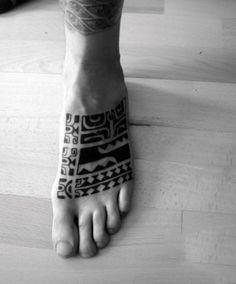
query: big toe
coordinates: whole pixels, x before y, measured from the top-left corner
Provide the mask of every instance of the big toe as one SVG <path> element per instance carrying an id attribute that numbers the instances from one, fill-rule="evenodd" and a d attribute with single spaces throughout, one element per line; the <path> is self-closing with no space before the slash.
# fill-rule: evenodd
<path id="1" fill-rule="evenodd" d="M 56 245 L 56 251 L 58 255 L 65 258 L 71 256 L 73 253 L 73 247 L 70 242 L 64 241 L 58 241 Z"/>
<path id="2" fill-rule="evenodd" d="M 54 247 L 58 255 L 64 258 L 70 257 L 70 256 L 74 255 L 77 249 L 78 237 L 77 238 L 78 235 L 76 227 L 74 221 L 74 216 L 71 214 L 67 212 L 59 212 L 54 215 L 53 221 L 52 236 Z"/>

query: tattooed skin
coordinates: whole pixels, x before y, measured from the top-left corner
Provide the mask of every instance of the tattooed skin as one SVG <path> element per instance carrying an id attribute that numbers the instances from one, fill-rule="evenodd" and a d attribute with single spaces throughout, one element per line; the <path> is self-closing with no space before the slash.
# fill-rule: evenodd
<path id="1" fill-rule="evenodd" d="M 123 5 L 124 0 L 59 0 L 65 14 L 65 21 L 70 29 L 76 30 L 83 34 L 93 34 L 110 28 L 118 23 L 120 19 L 122 11 Z"/>
<path id="2" fill-rule="evenodd" d="M 66 121 L 64 141 L 64 145 L 62 151 L 61 176 L 59 183 L 57 195 L 58 199 L 73 198 L 78 198 L 94 194 L 111 189 L 128 181 L 132 180 L 132 167 L 130 150 L 128 136 L 127 113 L 126 106 L 126 97 L 115 108 L 104 113 L 93 115 L 78 115 L 66 114 Z"/>

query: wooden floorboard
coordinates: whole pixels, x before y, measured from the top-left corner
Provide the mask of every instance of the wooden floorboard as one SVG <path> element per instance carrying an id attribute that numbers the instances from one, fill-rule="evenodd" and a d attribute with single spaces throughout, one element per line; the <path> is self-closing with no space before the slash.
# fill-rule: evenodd
<path id="1" fill-rule="evenodd" d="M 181 128 L 209 131 L 224 132 L 236 132 L 236 100 L 235 96 L 236 88 L 236 84 L 224 83 L 219 83 L 173 80 L 134 78 L 127 77 L 126 80 L 129 93 L 130 109 L 130 122 L 134 125 L 146 125 Z M 63 88 L 61 75 L 9 73 L 0 73 L 1 102 L 0 109 L 0 121 L 2 129 L 12 129 L 19 126 L 14 123 L 18 123 L 23 127 L 28 129 L 45 127 L 53 129 L 58 120 L 62 104 Z M 54 105 L 58 106 L 55 108 L 51 107 Z M 52 123 L 47 125 L 47 121 Z M 11 83 L 14 79 L 14 85 Z"/>
<path id="2" fill-rule="evenodd" d="M 176 3 L 170 0 L 165 2 L 149 0 L 149 2 L 135 1 L 131 0 L 126 3 L 127 7 L 122 17 L 121 34 L 121 50 L 123 67 L 126 75 L 132 77 L 155 78 L 179 80 L 222 82 L 236 83 L 235 42 L 235 21 L 232 13 L 236 11 L 235 1 L 228 1 L 226 6 L 222 0 L 214 1 L 210 0 L 206 2 L 200 1 L 199 7 L 195 5 L 194 1 L 187 2 L 183 0 Z M 9 72 L 51 73 L 56 74 L 61 73 L 64 55 L 64 41 L 63 18 L 56 1 L 40 1 L 35 4 L 33 0 L 29 6 L 20 7 L 24 12 L 17 10 L 0 18 L 0 71 Z M 146 12 L 148 6 L 153 13 Z M 157 13 L 163 6 L 163 13 Z M 142 13 L 136 12 L 142 9 Z"/>
<path id="3" fill-rule="evenodd" d="M 120 283 L 151 283 L 176 284 L 189 283 L 198 284 L 225 283 L 225 281 L 234 281 L 235 277 L 235 272 L 234 268 L 230 267 L 195 264 L 187 264 L 184 260 L 173 258 L 162 258 L 159 262 L 156 259 L 158 252 L 155 245 L 143 247 L 139 249 L 135 246 L 113 247 L 106 251 L 102 251 L 99 256 L 88 261 L 78 258 L 65 261 L 58 259 L 51 251 L 36 249 L 1 245 L 0 247 L 3 252 L 0 256 L 4 259 L 4 263 L 0 268 L 2 282 L 17 284 L 29 281 L 36 283 L 49 283 L 55 282 L 63 284 L 68 282 L 69 278 L 71 283 Z M 108 261 L 107 254 L 110 254 L 112 261 Z M 18 255 L 22 255 L 20 262 Z M 127 262 L 127 258 L 133 261 Z M 147 264 L 148 268 L 144 269 Z"/>
<path id="4" fill-rule="evenodd" d="M 130 94 L 131 137 L 133 142 L 135 162 L 137 172 L 135 202 L 139 205 L 166 209 L 187 210 L 195 210 L 228 213 L 235 213 L 235 185 L 236 149 L 235 116 L 236 112 L 235 91 L 235 84 L 210 83 L 126 78 Z M 58 151 L 58 137 L 59 117 L 62 100 L 62 91 L 61 76 L 53 75 L 23 74 L 7 74 L 1 73 L 1 82 L 0 131 L 1 170 L 0 175 L 1 193 L 50 198 L 50 188 L 56 172 Z M 14 86 L 11 82 L 14 77 Z"/>
<path id="5" fill-rule="evenodd" d="M 189 48 L 171 46 L 155 48 L 156 47 L 137 47 L 135 44 L 128 48 L 123 44 L 121 44 L 123 68 L 126 76 L 131 77 L 168 79 L 194 81 L 236 83 L 236 69 L 235 58 L 236 54 L 234 49 L 227 50 L 214 48 L 189 47 Z M 64 42 L 45 41 L 11 40 L 0 40 L 0 72 L 9 72 L 61 74 L 63 65 L 64 51 Z"/>
<path id="6" fill-rule="evenodd" d="M 51 249 L 51 223 L 52 219 L 51 204 L 50 199 L 40 198 L 24 197 L 12 195 L 1 195 L 0 204 L 0 227 L 1 225 L 0 237 L 1 243 L 34 248 Z M 142 246 L 155 244 L 160 246 L 159 253 L 161 253 L 164 243 L 167 249 L 177 247 L 176 242 L 180 241 L 181 225 L 181 212 L 176 210 L 168 210 L 158 209 L 141 206 L 134 206 L 132 213 L 123 221 L 123 230 L 113 237 L 110 246 Z M 10 216 L 7 211 L 8 208 L 12 208 Z"/>
<path id="7" fill-rule="evenodd" d="M 121 56 L 129 92 L 130 114 L 130 128 L 135 161 L 135 187 L 132 210 L 123 222 L 121 230 L 113 237 L 109 246 L 92 259 L 87 260 L 79 257 L 68 260 L 60 260 L 51 249 L 51 228 L 52 216 L 50 200 L 50 189 L 56 172 L 58 155 L 58 128 L 63 95 L 62 72 L 65 48 L 63 16 L 57 2 L 53 0 L 32 0 L 24 3 L 9 13 L 0 16 L 0 279 L 0 283 L 21 284 L 35 283 L 82 284 L 105 283 L 168 284 L 236 284 L 236 276 L 236 123 L 236 0 L 126 0 L 121 25 Z"/>
<path id="8" fill-rule="evenodd" d="M 165 15 L 177 15 L 184 16 L 203 17 L 203 16 L 211 18 L 212 17 L 224 18 L 223 17 L 235 18 L 236 1 L 232 0 L 228 0 L 227 3 L 223 0 L 197 0 L 199 1 L 191 0 L 165 0 Z"/>
<path id="9" fill-rule="evenodd" d="M 69 278 L 71 283 L 101 283 L 153 283 L 174 284 L 191 283 L 195 284 L 228 283 L 234 283 L 236 275 L 234 267 L 230 266 L 200 264 L 196 263 L 190 264 L 180 257 L 174 257 L 173 252 L 167 257 L 163 257 L 158 260 L 159 253 L 156 245 L 144 246 L 137 247 L 136 245 L 130 246 L 112 247 L 102 251 L 99 256 L 88 261 L 78 257 L 70 260 L 62 260 L 57 258 L 54 253 L 50 250 L 29 248 L 12 246 L 1 244 L 0 247 L 2 252 L 1 254 L 2 264 L 0 268 L 1 278 L 4 283 L 20 284 L 23 283 L 49 283 L 56 282 L 61 284 L 68 283 Z M 127 263 L 127 259 L 132 260 Z M 108 259 L 107 255 L 111 256 Z"/>
<path id="10" fill-rule="evenodd" d="M 160 14 L 164 12 L 165 2 L 164 0 L 146 0 L 145 2 L 141 0 L 126 0 L 124 3 L 124 13 L 128 12 L 131 13 L 156 13 Z M 58 5 L 58 1 L 50 0 L 36 0 L 38 1 L 30 0 L 25 0 L 25 1 L 16 7 L 16 9 L 11 11 L 8 15 L 13 15 L 21 13 L 25 13 L 29 11 L 51 11 L 51 12 L 60 10 L 60 6 Z M 7 18 L 7 15 L 3 15 L 6 16 Z"/>
<path id="11" fill-rule="evenodd" d="M 208 212 L 165 210 L 141 206 L 134 206 L 132 212 L 123 222 L 122 230 L 116 235 L 112 239 L 109 250 L 113 247 L 123 247 L 129 249 L 134 247 L 141 252 L 145 247 L 150 248 L 155 245 L 156 249 L 157 262 L 166 257 L 168 260 L 175 259 L 180 261 L 187 260 L 192 263 L 202 263 L 222 265 L 236 265 L 236 214 L 227 214 Z M 51 207 L 49 199 L 43 199 L 26 197 L 22 197 L 11 195 L 0 195 L 0 236 L 1 244 L 11 245 L 20 247 L 35 248 L 50 250 L 52 248 L 50 235 L 51 233 L 51 217 L 52 219 Z M 142 258 L 135 263 L 142 263 Z M 11 214 L 8 213 L 8 208 L 11 208 Z"/>
<path id="12" fill-rule="evenodd" d="M 186 258 L 194 262 L 217 264 L 232 265 L 236 265 L 236 214 L 220 214 L 204 213 L 186 211 L 183 215 L 183 222 L 182 226 L 183 234 L 185 237 L 185 244 Z"/>

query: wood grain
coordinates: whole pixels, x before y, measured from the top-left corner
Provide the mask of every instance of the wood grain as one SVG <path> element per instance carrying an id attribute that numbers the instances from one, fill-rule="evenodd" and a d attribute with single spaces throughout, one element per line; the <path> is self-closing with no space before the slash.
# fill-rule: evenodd
<path id="1" fill-rule="evenodd" d="M 235 270 L 231 267 L 222 268 L 209 265 L 189 264 L 183 260 L 172 258 L 162 258 L 161 261 L 156 261 L 156 256 L 157 250 L 155 245 L 136 247 L 138 246 L 131 246 L 113 247 L 109 250 L 103 250 L 98 257 L 89 260 L 85 260 L 78 258 L 65 261 L 58 259 L 52 251 L 38 249 L 9 246 L 4 244 L 0 246 L 2 252 L 1 257 L 4 261 L 0 268 L 2 281 L 14 284 L 25 283 L 28 281 L 36 283 L 49 283 L 56 282 L 61 284 L 68 283 L 69 278 L 71 283 L 113 283 L 149 283 L 154 284 L 158 283 L 169 284 L 181 284 L 185 282 L 194 284 L 233 283 L 235 276 Z M 127 258 L 133 260 L 127 263 Z M 108 256 L 113 260 L 109 262 Z"/>
<path id="2" fill-rule="evenodd" d="M 229 84 L 159 80 L 127 78 L 130 97 L 131 133 L 134 147 L 134 154 L 137 174 L 136 181 L 135 203 L 139 206 L 146 206 L 166 209 L 193 210 L 216 212 L 235 213 L 235 161 L 236 155 L 235 110 L 235 84 Z M 58 125 L 62 99 L 62 91 L 61 76 L 56 75 L 18 74 L 6 74 L 2 73 L 0 87 L 2 91 L 0 95 L 2 102 L 0 108 L 0 150 L 1 154 L 0 191 L 4 193 L 49 198 L 51 185 L 56 172 L 58 149 Z M 14 76 L 14 85 L 11 83 Z"/>
<path id="3" fill-rule="evenodd" d="M 89 283 L 206 284 L 236 284 L 236 222 L 236 97 L 236 32 L 236 2 L 232 0 L 126 0 L 121 24 L 121 46 L 122 62 L 129 91 L 130 109 L 130 127 L 135 161 L 135 189 L 131 214 L 124 221 L 120 232 L 112 238 L 110 246 L 100 251 L 97 257 L 86 261 L 78 257 L 66 261 L 59 259 L 51 249 L 51 220 L 50 189 L 56 172 L 58 155 L 58 125 L 62 102 L 62 72 L 65 48 L 62 12 L 55 0 L 26 1 L 8 14 L 1 15 L 0 22 L 0 249 L 0 282 L 14 284 Z"/>
<path id="4" fill-rule="evenodd" d="M 208 131 L 225 132 L 236 132 L 236 127 L 235 123 L 236 117 L 236 100 L 235 96 L 236 88 L 236 84 L 229 84 L 191 81 L 133 78 L 128 77 L 126 80 L 129 92 L 131 124 L 160 126 L 178 128 Z M 0 73 L 1 102 L 0 109 L 0 115 L 1 127 L 8 129 L 16 127 L 15 123 L 21 124 L 21 127 L 32 129 L 36 127 L 41 127 L 55 129 L 62 105 L 63 90 L 62 79 L 61 75 L 34 74 L 10 73 Z M 14 79 L 14 85 L 11 83 Z"/>
<path id="5" fill-rule="evenodd" d="M 124 13 L 121 28 L 121 48 L 123 67 L 127 76 L 135 77 L 203 81 L 235 83 L 236 73 L 235 59 L 236 55 L 234 46 L 235 38 L 235 25 L 233 15 L 227 11 L 236 11 L 236 7 L 232 1 L 228 1 L 227 8 L 223 8 L 223 2 L 219 0 L 205 5 L 202 1 L 200 7 L 196 8 L 196 13 L 189 8 L 189 4 L 184 3 L 188 8 L 189 14 L 174 12 L 178 10 L 172 1 L 167 2 L 167 12 L 163 15 L 143 13 Z M 32 8 L 25 11 L 25 13 L 16 12 L 0 19 L 0 31 L 1 35 L 0 46 L 0 71 L 8 72 L 52 73 L 56 74 L 61 73 L 64 55 L 64 43 L 63 16 L 58 8 L 38 11 Z M 133 7 L 145 6 L 153 8 L 153 2 L 144 5 L 140 2 L 127 4 Z M 209 18 L 210 6 L 213 11 L 222 11 L 222 15 L 212 13 Z M 49 5 L 58 5 L 54 2 Z M 191 2 L 192 8 L 196 5 Z M 30 26 L 31 21 L 35 24 Z M 180 2 L 180 7 L 184 4 Z"/>
<path id="6" fill-rule="evenodd" d="M 146 0 L 145 2 L 140 0 L 125 0 L 124 5 L 124 12 L 135 13 L 157 13 L 159 14 L 164 12 L 164 7 L 165 1 L 163 0 Z M 24 14 L 29 11 L 35 10 L 40 11 L 51 11 L 51 12 L 60 10 L 58 3 L 58 1 L 50 0 L 39 0 L 35 1 L 29 0 L 22 3 L 19 3 L 17 7 L 13 10 L 7 15 L 15 15 L 20 13 L 24 13 Z"/>
<path id="7" fill-rule="evenodd" d="M 236 265 L 236 214 L 218 214 L 191 212 L 186 211 L 183 215 L 183 231 L 185 238 L 185 245 L 187 257 L 191 261 L 195 261 L 203 263 L 222 264 Z"/>
<path id="8" fill-rule="evenodd" d="M 52 249 L 51 238 L 51 228 L 52 216 L 51 203 L 49 199 L 44 199 L 0 194 L 0 227 L 1 225 L 0 237 L 1 243 L 27 247 L 48 249 Z M 162 254 L 165 247 L 169 250 L 168 246 L 170 246 L 174 249 L 176 242 L 180 242 L 181 224 L 181 211 L 173 211 L 151 208 L 135 206 L 132 212 L 123 222 L 123 229 L 116 235 L 112 239 L 110 246 L 123 246 L 146 245 L 150 245 L 155 244 L 161 247 L 156 252 Z M 12 208 L 10 216 L 7 211 L 8 208 Z"/>

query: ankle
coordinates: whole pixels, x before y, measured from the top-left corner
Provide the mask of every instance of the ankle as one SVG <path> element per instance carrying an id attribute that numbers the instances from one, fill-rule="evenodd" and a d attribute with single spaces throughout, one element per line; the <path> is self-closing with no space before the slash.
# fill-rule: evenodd
<path id="1" fill-rule="evenodd" d="M 77 78 L 80 74 L 84 74 L 89 75 L 94 73 L 98 73 L 95 75 L 98 76 L 100 72 L 107 73 L 117 74 L 121 73 L 123 74 L 121 65 L 120 60 L 120 55 L 118 52 L 116 55 L 112 56 L 100 56 L 96 55 L 96 57 L 91 56 L 87 55 L 80 55 L 71 53 L 67 53 L 65 59 L 63 74 L 64 75 L 64 79 L 71 79 L 75 76 Z"/>
<path id="2" fill-rule="evenodd" d="M 119 59 L 117 59 L 112 62 L 108 60 L 107 62 L 99 62 L 101 61 L 92 62 L 88 60 L 83 60 L 78 63 L 73 62 L 73 63 L 66 61 L 64 71 L 65 99 L 66 107 L 72 110 L 74 109 L 82 114 L 90 114 L 105 111 L 117 104 L 126 92 L 126 84 L 125 86 L 123 71 Z"/>

